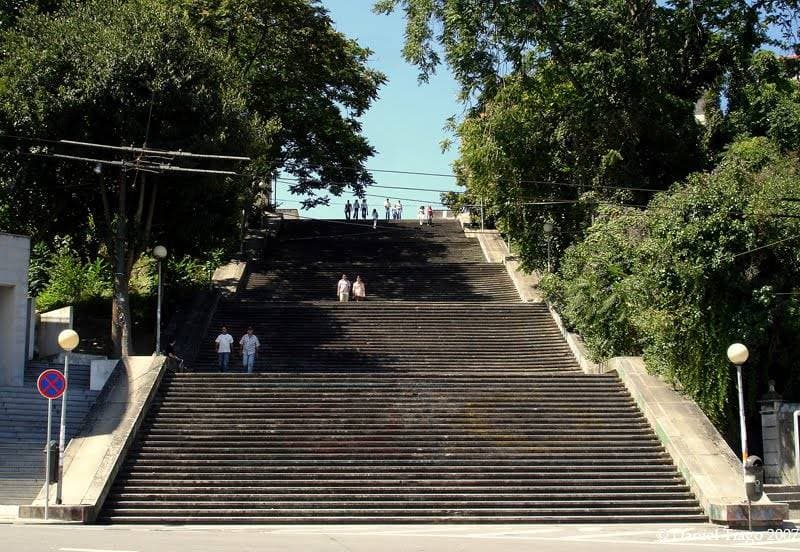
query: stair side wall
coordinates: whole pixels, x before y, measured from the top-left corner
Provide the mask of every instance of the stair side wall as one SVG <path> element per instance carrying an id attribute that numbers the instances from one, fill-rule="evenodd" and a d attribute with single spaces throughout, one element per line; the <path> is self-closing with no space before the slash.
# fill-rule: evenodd
<path id="1" fill-rule="evenodd" d="M 123 371 L 101 404 L 97 405 L 92 417 L 87 423 L 80 435 L 71 440 L 65 454 L 65 467 L 62 505 L 50 507 L 50 518 L 68 521 L 90 522 L 95 520 L 155 396 L 166 369 L 165 357 L 127 357 L 121 367 Z M 42 519 L 44 514 L 44 488 L 31 506 L 20 506 L 19 513 L 20 518 Z"/>
<path id="2" fill-rule="evenodd" d="M 745 496 L 741 464 L 725 441 L 705 415 L 693 401 L 675 391 L 657 377 L 648 373 L 642 359 L 638 357 L 616 357 L 609 361 L 610 368 L 616 371 L 708 515 L 712 522 L 735 527 L 747 525 L 748 509 Z M 783 503 L 773 503 L 765 495 L 760 501 L 752 504 L 751 511 L 754 526 L 769 527 L 779 526 L 789 515 L 788 505 Z"/>

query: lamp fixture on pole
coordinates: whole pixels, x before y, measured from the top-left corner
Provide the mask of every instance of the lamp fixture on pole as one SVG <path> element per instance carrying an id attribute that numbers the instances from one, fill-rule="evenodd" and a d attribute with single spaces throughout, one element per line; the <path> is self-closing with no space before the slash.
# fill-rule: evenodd
<path id="1" fill-rule="evenodd" d="M 161 320 L 162 298 L 162 261 L 167 255 L 167 251 L 165 247 L 160 244 L 153 249 L 153 255 L 158 261 L 158 278 L 157 313 L 156 336 L 156 349 L 155 353 L 159 354 L 161 350 Z"/>
<path id="2" fill-rule="evenodd" d="M 547 245 L 547 271 L 551 273 L 551 236 L 554 228 L 554 224 L 550 221 L 546 221 L 543 225 L 543 231 L 546 237 Z"/>
<path id="3" fill-rule="evenodd" d="M 68 329 L 60 332 L 57 339 L 59 347 L 64 351 L 64 378 L 67 385 L 62 397 L 60 420 L 59 441 L 58 475 L 57 479 L 56 496 L 56 504 L 62 504 L 62 489 L 63 467 L 65 444 L 67 401 L 67 395 L 69 387 L 69 379 L 68 375 L 69 365 L 69 354 L 79 345 L 79 335 L 73 329 Z"/>

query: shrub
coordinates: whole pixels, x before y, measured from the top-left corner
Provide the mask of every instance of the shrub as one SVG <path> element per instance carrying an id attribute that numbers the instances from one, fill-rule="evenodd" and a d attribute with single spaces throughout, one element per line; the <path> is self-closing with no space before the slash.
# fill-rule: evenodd
<path id="1" fill-rule="evenodd" d="M 70 246 L 69 242 L 64 242 L 56 251 L 51 254 L 47 262 L 47 271 L 48 281 L 41 293 L 37 298 L 37 309 L 42 312 L 81 302 L 82 300 L 94 297 L 111 297 L 111 274 L 107 263 L 99 259 L 91 263 L 84 265 L 78 255 Z"/>
<path id="2" fill-rule="evenodd" d="M 643 214 L 606 208 L 583 240 L 566 251 L 558 274 L 544 281 L 544 287 L 550 298 L 559 304 L 566 322 L 580 332 L 597 357 L 643 352 L 648 368 L 681 386 L 720 427 L 727 422 L 733 392 L 730 366 L 725 354 L 728 344 L 739 340 L 751 348 L 751 393 L 764 388 L 767 378 L 783 379 L 789 388 L 796 379 L 796 352 L 800 338 L 797 295 L 791 295 L 800 276 L 800 260 L 795 239 L 800 235 L 800 204 L 783 200 L 800 196 L 800 165 L 795 158 L 782 156 L 777 146 L 762 137 L 735 142 L 714 172 L 692 175 L 684 184 L 658 195 Z"/>

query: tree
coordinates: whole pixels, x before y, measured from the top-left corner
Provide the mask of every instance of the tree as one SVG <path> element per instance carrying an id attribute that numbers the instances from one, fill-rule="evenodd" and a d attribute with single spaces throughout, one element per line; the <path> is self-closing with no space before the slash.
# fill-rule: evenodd
<path id="1" fill-rule="evenodd" d="M 265 120 L 276 121 L 278 129 L 268 156 L 270 168 L 280 168 L 298 178 L 297 184 L 291 187 L 291 192 L 306 195 L 305 206 L 328 204 L 328 198 L 318 194 L 328 191 L 338 196 L 348 187 L 359 197 L 373 180 L 364 162 L 376 152 L 361 134 L 360 118 L 377 97 L 378 90 L 386 79 L 384 75 L 365 66 L 372 52 L 336 31 L 326 10 L 315 1 L 301 0 L 182 0 L 182 5 L 193 22 L 209 33 L 215 43 L 237 61 L 248 86 L 247 106 Z"/>
<path id="2" fill-rule="evenodd" d="M 582 234 L 591 217 L 585 199 L 645 205 L 653 193 L 641 189 L 662 190 L 696 170 L 706 168 L 710 157 L 704 149 L 703 130 L 694 117 L 695 103 L 727 74 L 742 74 L 755 47 L 765 40 L 759 8 L 743 0 L 668 3 L 593 0 L 509 2 L 482 2 L 475 0 L 385 0 L 377 3 L 376 11 L 404 10 L 407 20 L 405 58 L 419 67 L 422 81 L 445 61 L 461 84 L 461 97 L 472 105 L 458 129 L 462 180 L 472 192 L 489 200 L 497 214 L 498 224 L 521 248 L 522 259 L 530 269 L 542 260 L 539 233 L 543 220 L 555 219 L 565 246 Z M 577 202 L 548 205 L 543 203 L 557 199 Z"/>
<path id="3" fill-rule="evenodd" d="M 334 31 L 326 13 L 313 2 L 207 2 L 167 2 L 160 0 L 90 0 L 66 3 L 57 13 L 26 9 L 2 36 L 0 67 L 0 127 L 8 134 L 36 138 L 23 142 L 4 140 L 7 145 L 0 184 L 0 224 L 11 230 L 26 229 L 41 237 L 70 233 L 94 253 L 109 258 L 115 272 L 111 334 L 118 354 L 129 354 L 131 345 L 129 282 L 132 267 L 141 254 L 152 246 L 154 237 L 169 239 L 168 245 L 207 250 L 236 235 L 236 223 L 256 192 L 257 183 L 282 166 L 303 177 L 299 188 L 314 193 L 332 174 L 338 182 L 329 189 L 340 194 L 346 182 L 359 194 L 370 180 L 362 165 L 372 150 L 360 134 L 357 119 L 371 103 L 384 77 L 364 67 L 368 52 Z M 46 139 L 67 139 L 113 145 L 142 145 L 207 153 L 233 152 L 253 158 L 242 179 L 202 176 L 150 175 L 132 162 L 122 169 L 110 162 L 97 177 L 92 164 L 55 161 L 53 153 L 71 153 L 123 162 L 131 157 L 109 152 L 89 154 Z"/>

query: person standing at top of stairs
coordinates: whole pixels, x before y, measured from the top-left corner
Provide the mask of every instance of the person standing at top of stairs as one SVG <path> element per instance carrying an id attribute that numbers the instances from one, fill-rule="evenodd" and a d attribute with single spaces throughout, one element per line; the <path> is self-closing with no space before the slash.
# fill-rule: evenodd
<path id="1" fill-rule="evenodd" d="M 358 200 L 359 199 L 356 199 L 353 204 L 353 220 L 358 220 L 359 218 L 360 204 Z"/>
<path id="2" fill-rule="evenodd" d="M 390 216 L 391 204 L 389 198 L 386 198 L 385 203 L 384 201 L 385 214 L 385 218 L 387 221 L 390 220 Z"/>
<path id="3" fill-rule="evenodd" d="M 372 212 L 373 225 L 373 229 L 376 229 L 379 216 L 378 213 L 377 209 L 373 209 Z M 387 220 L 388 218 L 388 209 L 387 211 Z"/>
<path id="4" fill-rule="evenodd" d="M 362 220 L 366 221 L 367 219 L 368 207 L 367 200 L 363 199 L 361 204 L 361 208 Z"/>
<path id="5" fill-rule="evenodd" d="M 346 274 L 342 274 L 341 278 L 337 284 L 337 295 L 340 302 L 348 302 L 351 285 L 347 278 Z"/>
<path id="6" fill-rule="evenodd" d="M 424 206 L 420 206 L 418 212 L 418 214 L 419 226 L 423 226 L 426 215 Z"/>
<path id="7" fill-rule="evenodd" d="M 352 206 L 349 200 L 347 200 L 345 206 L 344 205 L 345 219 L 346 221 L 350 221 L 351 216 L 351 212 Z"/>
<path id="8" fill-rule="evenodd" d="M 403 207 L 402 203 L 399 199 L 397 205 L 398 214 L 397 219 L 400 220 L 402 219 L 402 215 Z"/>

